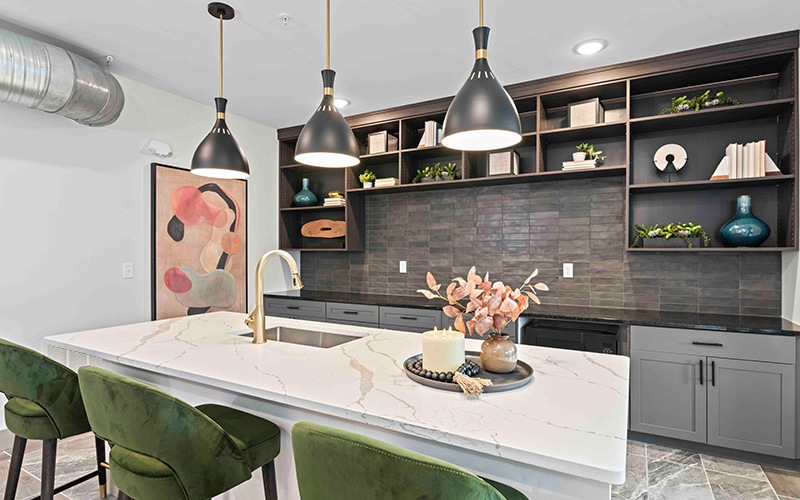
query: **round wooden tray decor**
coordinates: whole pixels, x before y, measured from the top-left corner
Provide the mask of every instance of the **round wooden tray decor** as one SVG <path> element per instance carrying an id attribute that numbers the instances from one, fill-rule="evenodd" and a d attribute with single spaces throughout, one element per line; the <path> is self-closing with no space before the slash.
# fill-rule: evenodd
<path id="1" fill-rule="evenodd" d="M 491 380 L 493 385 L 487 386 L 483 388 L 483 393 L 501 392 L 511 390 L 521 387 L 529 383 L 533 380 L 534 371 L 532 367 L 519 359 L 515 370 L 509 373 L 503 374 L 492 373 L 482 369 L 476 377 L 485 378 Z M 450 382 L 434 381 L 417 375 L 407 369 L 408 363 L 422 358 L 422 354 L 418 354 L 407 359 L 403 364 L 406 375 L 412 380 L 420 384 L 437 389 L 455 392 L 463 392 L 460 386 L 454 382 Z M 480 353 L 475 351 L 467 351 L 465 358 L 480 364 Z"/>

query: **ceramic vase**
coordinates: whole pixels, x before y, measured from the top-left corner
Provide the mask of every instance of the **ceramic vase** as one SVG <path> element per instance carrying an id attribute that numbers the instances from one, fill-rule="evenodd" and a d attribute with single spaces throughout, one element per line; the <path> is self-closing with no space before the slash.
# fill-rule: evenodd
<path id="1" fill-rule="evenodd" d="M 317 204 L 318 200 L 317 196 L 309 189 L 309 178 L 302 178 L 302 189 L 295 196 L 293 200 L 295 205 L 299 207 L 304 207 L 313 206 Z"/>
<path id="2" fill-rule="evenodd" d="M 737 212 L 735 216 L 722 226 L 720 230 L 720 237 L 727 245 L 735 247 L 757 247 L 767 240 L 771 232 L 769 226 L 752 213 L 752 201 L 750 195 L 740 195 L 737 200 Z"/>
<path id="3" fill-rule="evenodd" d="M 582 161 L 586 160 L 587 153 L 583 152 L 574 152 L 576 153 L 572 153 L 573 161 Z"/>
<path id="4" fill-rule="evenodd" d="M 363 188 L 372 188 L 373 186 L 373 182 L 371 181 L 367 182 L 364 182 L 363 184 Z"/>
<path id="5" fill-rule="evenodd" d="M 482 343 L 480 357 L 481 367 L 486 370 L 493 373 L 509 373 L 515 370 L 517 363 L 517 347 L 507 334 L 497 333 L 493 333 Z"/>

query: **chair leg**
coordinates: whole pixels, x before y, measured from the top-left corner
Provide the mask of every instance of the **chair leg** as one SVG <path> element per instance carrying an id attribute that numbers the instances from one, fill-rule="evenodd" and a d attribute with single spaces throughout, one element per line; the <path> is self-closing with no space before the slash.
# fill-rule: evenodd
<path id="1" fill-rule="evenodd" d="M 15 436 L 13 447 L 12 456 L 9 469 L 4 498 L 6 500 L 14 500 L 20 477 L 24 453 L 26 447 L 27 439 Z"/>
<path id="2" fill-rule="evenodd" d="M 261 467 L 265 493 L 265 500 L 278 500 L 275 467 L 273 460 Z"/>
<path id="3" fill-rule="evenodd" d="M 100 499 L 104 499 L 107 498 L 107 484 L 105 464 L 106 458 L 106 442 L 95 436 L 96 453 L 98 476 Z"/>
<path id="4" fill-rule="evenodd" d="M 128 495 L 120 490 L 119 490 L 117 498 L 119 499 L 117 500 L 133 500 Z"/>
<path id="5" fill-rule="evenodd" d="M 42 464 L 41 489 L 41 500 L 52 500 L 54 496 L 55 482 L 55 469 L 56 461 L 57 439 L 49 439 L 43 441 Z"/>

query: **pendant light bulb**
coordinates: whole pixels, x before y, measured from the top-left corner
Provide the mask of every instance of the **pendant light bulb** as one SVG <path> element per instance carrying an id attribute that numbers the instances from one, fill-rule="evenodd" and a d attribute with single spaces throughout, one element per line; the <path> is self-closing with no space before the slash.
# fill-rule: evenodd
<path id="1" fill-rule="evenodd" d="M 213 2 L 208 5 L 208 13 L 220 22 L 219 34 L 220 40 L 219 96 L 215 98 L 216 114 L 217 119 L 212 129 L 197 148 L 193 156 L 191 166 L 191 172 L 200 176 L 227 179 L 247 179 L 250 174 L 248 161 L 240 146 L 232 134 L 225 120 L 227 101 L 223 96 L 223 22 L 233 18 L 235 14 L 233 8 L 223 3 Z"/>
<path id="2" fill-rule="evenodd" d="M 470 151 L 482 151 L 506 148 L 516 145 L 522 140 L 520 118 L 514 102 L 496 78 L 489 66 L 487 56 L 489 29 L 483 25 L 483 0 L 480 0 L 480 26 L 473 31 L 476 53 L 476 60 L 470 75 L 451 103 L 444 120 L 442 144 L 449 148 Z"/>
<path id="3" fill-rule="evenodd" d="M 330 0 L 327 0 L 327 9 L 326 68 L 322 71 L 323 89 L 323 98 L 319 106 L 300 132 L 295 149 L 295 161 L 312 166 L 330 168 L 340 168 L 354 166 L 360 164 L 359 153 L 359 146 L 350 127 L 335 105 L 333 92 L 335 73 L 330 67 Z"/>

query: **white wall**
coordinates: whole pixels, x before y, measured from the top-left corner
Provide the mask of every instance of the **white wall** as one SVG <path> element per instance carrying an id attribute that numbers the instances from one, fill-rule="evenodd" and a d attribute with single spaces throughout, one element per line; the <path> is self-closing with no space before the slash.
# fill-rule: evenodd
<path id="1" fill-rule="evenodd" d="M 188 167 L 195 148 L 211 127 L 215 116 L 213 108 L 127 79 L 120 79 L 126 95 L 126 105 L 117 123 L 105 128 L 88 128 L 61 117 L 8 105 L 0 105 L 0 286 L 0 337 L 38 349 L 43 336 L 99 327 L 150 320 L 150 163 L 157 159 L 140 153 L 150 138 L 170 143 L 174 154 L 163 163 Z M 228 123 L 250 160 L 252 174 L 249 183 L 249 269 L 253 270 L 258 257 L 266 250 L 278 247 L 277 130 L 230 114 Z M 287 274 L 276 260 L 266 273 L 268 289 L 287 289 Z M 134 262 L 135 279 L 123 281 L 121 267 L 124 262 Z M 233 99 L 228 107 L 233 111 L 247 105 Z M 253 285 L 250 281 L 249 304 L 253 304 Z"/>

